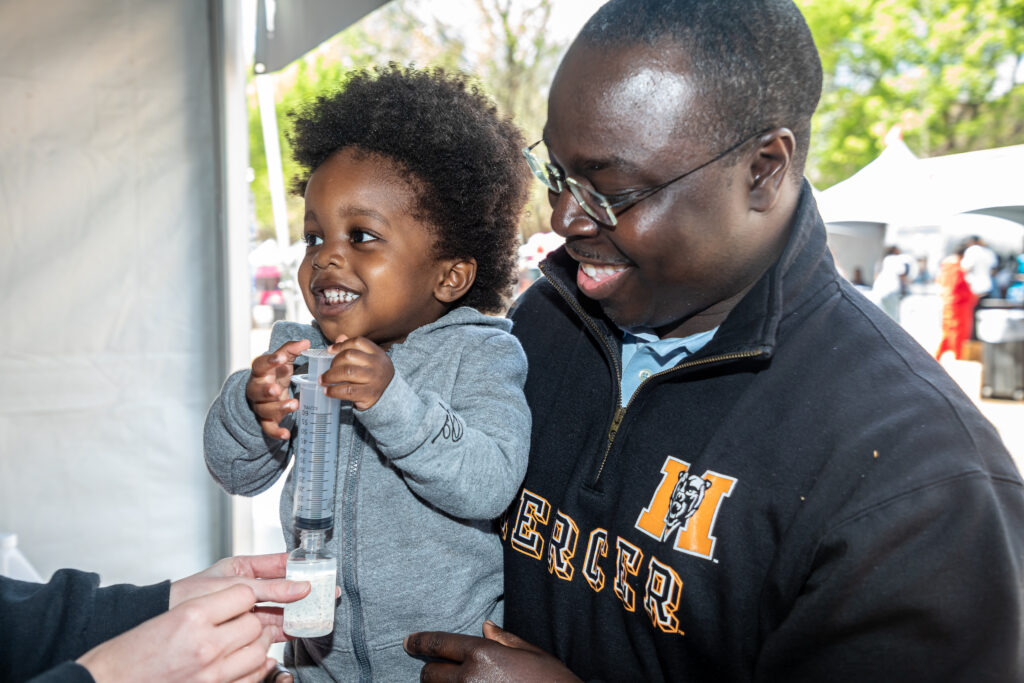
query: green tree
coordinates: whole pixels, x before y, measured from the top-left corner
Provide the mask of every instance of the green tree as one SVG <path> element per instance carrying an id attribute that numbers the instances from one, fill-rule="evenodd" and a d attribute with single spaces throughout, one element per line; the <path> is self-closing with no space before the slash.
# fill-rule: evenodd
<path id="1" fill-rule="evenodd" d="M 1024 143 L 1024 83 L 1018 78 L 1024 58 L 1024 0 L 795 0 L 807 18 L 821 54 L 825 76 L 823 96 L 816 115 L 807 175 L 817 187 L 825 188 L 853 174 L 880 153 L 887 130 L 899 124 L 907 144 L 917 155 L 925 157 Z"/>
<path id="2" fill-rule="evenodd" d="M 483 58 L 478 59 L 474 67 L 482 79 L 484 88 L 495 100 L 500 110 L 514 119 L 530 143 L 539 137 L 546 118 L 547 90 L 561 55 L 567 47 L 567 40 L 553 39 L 551 29 L 552 0 L 532 0 L 531 4 L 510 0 L 474 0 L 478 10 L 485 19 L 483 23 L 488 48 Z M 549 231 L 551 210 L 544 187 L 539 183 L 532 183 L 529 203 L 519 229 L 524 240 L 534 233 Z"/>

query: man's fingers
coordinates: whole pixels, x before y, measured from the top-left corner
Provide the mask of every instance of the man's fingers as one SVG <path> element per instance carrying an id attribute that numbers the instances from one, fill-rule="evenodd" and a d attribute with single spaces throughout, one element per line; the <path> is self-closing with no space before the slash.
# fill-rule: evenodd
<path id="1" fill-rule="evenodd" d="M 443 632 L 417 632 L 407 636 L 404 642 L 404 646 L 408 654 L 432 657 L 450 660 L 456 662 L 462 662 L 473 648 L 485 639 L 477 637 Z"/>
<path id="2" fill-rule="evenodd" d="M 421 669 L 420 680 L 421 683 L 453 683 L 459 680 L 459 676 L 461 668 L 460 665 L 447 662 L 429 662 Z"/>
<path id="3" fill-rule="evenodd" d="M 511 648 L 519 649 L 543 653 L 541 649 L 531 644 L 519 637 L 501 628 L 491 621 L 487 619 L 483 625 L 483 634 L 485 638 Z"/>

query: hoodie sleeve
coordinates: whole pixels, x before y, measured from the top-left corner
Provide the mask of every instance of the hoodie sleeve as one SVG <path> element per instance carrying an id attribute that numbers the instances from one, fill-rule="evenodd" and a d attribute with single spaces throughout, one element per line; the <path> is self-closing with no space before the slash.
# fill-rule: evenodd
<path id="1" fill-rule="evenodd" d="M 253 496 L 269 488 L 285 470 L 288 463 L 290 442 L 275 439 L 264 434 L 256 417 L 245 396 L 245 388 L 252 372 L 248 369 L 235 372 L 229 376 L 208 412 L 204 428 L 204 456 L 209 472 L 227 493 Z M 276 349 L 286 342 L 303 338 L 295 333 L 295 325 L 277 325 L 273 329 L 269 349 Z M 289 415 L 281 424 L 294 433 L 294 417 Z"/>
<path id="2" fill-rule="evenodd" d="M 397 373 L 377 403 L 365 411 L 354 411 L 358 418 L 373 436 L 379 449 L 405 476 L 407 484 L 414 492 L 445 512 L 463 519 L 492 519 L 504 512 L 516 493 L 524 477 L 528 458 L 531 417 L 523 392 L 527 368 L 526 357 L 518 341 L 508 333 L 490 335 L 482 344 L 466 346 L 460 362 L 451 404 L 435 392 L 427 390 L 416 391 Z"/>

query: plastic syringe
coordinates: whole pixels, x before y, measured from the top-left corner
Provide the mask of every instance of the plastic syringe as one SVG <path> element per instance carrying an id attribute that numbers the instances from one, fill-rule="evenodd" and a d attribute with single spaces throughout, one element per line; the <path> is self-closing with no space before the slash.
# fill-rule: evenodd
<path id="1" fill-rule="evenodd" d="M 337 464 L 337 446 L 341 401 L 327 396 L 317 380 L 331 365 L 333 354 L 323 349 L 310 349 L 301 354 L 309 361 L 307 374 L 294 377 L 292 381 L 299 389 L 299 407 L 296 465 L 296 487 L 294 498 L 293 518 L 300 537 L 300 545 L 289 553 L 286 569 L 286 579 L 308 581 L 312 589 L 303 599 L 284 605 L 282 629 L 290 636 L 305 638 L 324 636 L 334 629 L 337 564 L 326 543 L 327 531 L 334 526 L 335 479 Z"/>
<path id="2" fill-rule="evenodd" d="M 296 486 L 293 514 L 295 527 L 300 530 L 326 530 L 334 526 L 335 478 L 337 463 L 337 442 L 340 419 L 341 400 L 327 397 L 318 381 L 320 375 L 329 368 L 334 356 L 325 349 L 309 349 L 301 354 L 309 361 L 307 374 L 293 377 L 292 381 L 299 389 L 298 439 L 296 461 Z"/>

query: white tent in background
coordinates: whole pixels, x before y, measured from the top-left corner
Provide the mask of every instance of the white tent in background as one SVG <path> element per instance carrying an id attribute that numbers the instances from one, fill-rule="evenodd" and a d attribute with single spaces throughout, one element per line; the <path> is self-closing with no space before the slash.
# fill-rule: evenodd
<path id="1" fill-rule="evenodd" d="M 1024 229 L 1024 183 L 1021 172 L 1024 167 L 1024 145 L 1012 146 L 930 158 L 919 158 L 904 144 L 899 127 L 895 127 L 886 135 L 886 147 L 878 157 L 848 179 L 818 193 L 816 199 L 827 228 L 830 246 L 841 267 L 850 275 L 859 269 L 869 282 L 887 244 L 896 244 L 904 251 L 926 259 L 931 270 L 949 251 L 953 244 L 972 232 L 986 232 L 985 237 L 996 250 L 1006 253 L 1020 252 Z M 986 230 L 966 228 L 971 222 L 963 219 L 965 214 L 980 214 L 999 218 L 1005 221 L 988 221 Z"/>
<path id="2" fill-rule="evenodd" d="M 885 138 L 886 147 L 876 158 L 852 176 L 818 193 L 817 201 L 824 221 L 828 223 L 851 223 L 899 224 L 912 219 L 920 202 L 922 179 L 917 157 L 904 142 L 899 127 L 893 127 Z"/>
<path id="3" fill-rule="evenodd" d="M 912 218 L 919 203 L 921 180 L 917 167 L 918 159 L 903 141 L 900 129 L 894 126 L 885 138 L 886 145 L 881 154 L 859 171 L 845 180 L 817 193 L 816 200 L 828 232 L 828 240 L 834 256 L 842 271 L 852 278 L 855 274 L 869 283 L 873 280 L 875 265 L 880 262 L 886 245 L 889 226 L 903 223 Z"/>

